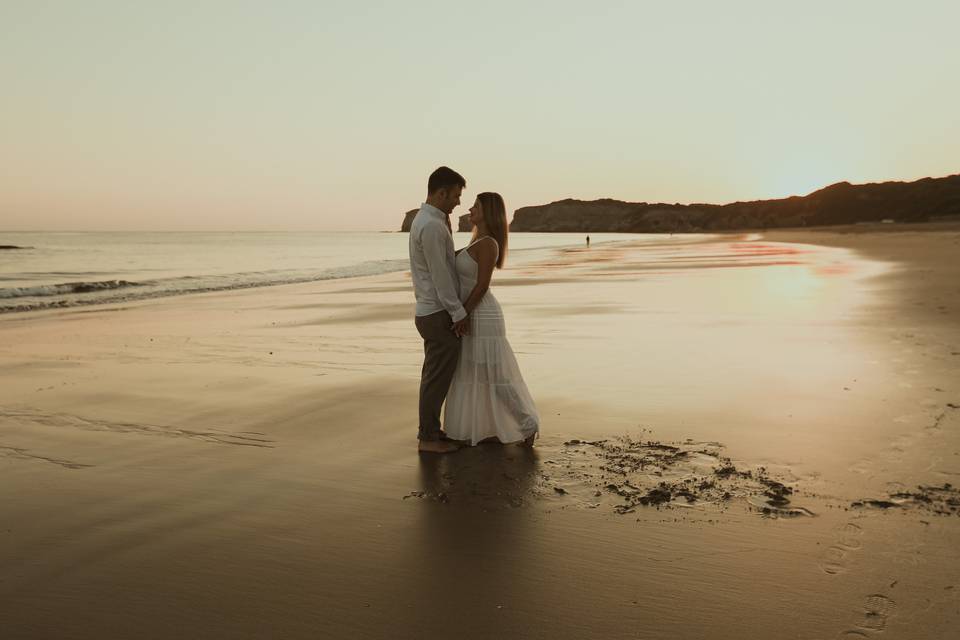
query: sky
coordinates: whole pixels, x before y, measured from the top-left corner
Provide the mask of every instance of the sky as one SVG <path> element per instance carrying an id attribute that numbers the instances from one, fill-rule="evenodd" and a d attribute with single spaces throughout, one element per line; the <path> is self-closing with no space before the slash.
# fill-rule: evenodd
<path id="1" fill-rule="evenodd" d="M 479 191 L 500 191 L 510 210 L 570 198 L 611 198 L 639 202 L 720 203 L 801 195 L 839 181 L 909 180 L 960 173 L 960 2 L 913 0 L 606 2 L 526 1 L 443 2 L 271 1 L 0 0 L 0 230 L 396 230 L 404 213 L 424 201 L 428 173 L 441 164 L 455 168 L 467 179 L 462 214 Z"/>

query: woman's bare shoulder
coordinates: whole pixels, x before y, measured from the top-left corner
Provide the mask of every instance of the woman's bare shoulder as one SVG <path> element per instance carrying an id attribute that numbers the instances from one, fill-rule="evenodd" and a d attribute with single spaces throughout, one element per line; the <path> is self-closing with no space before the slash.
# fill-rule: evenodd
<path id="1" fill-rule="evenodd" d="M 491 257 L 495 260 L 499 252 L 499 246 L 495 239 L 489 236 L 486 236 L 472 245 L 469 249 L 471 255 L 478 259 L 482 257 Z"/>

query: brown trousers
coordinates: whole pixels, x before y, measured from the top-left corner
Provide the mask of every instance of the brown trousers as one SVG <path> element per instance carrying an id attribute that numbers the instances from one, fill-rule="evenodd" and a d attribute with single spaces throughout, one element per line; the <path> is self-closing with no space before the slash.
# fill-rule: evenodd
<path id="1" fill-rule="evenodd" d="M 452 331 L 452 318 L 445 310 L 426 316 L 418 316 L 415 320 L 416 326 L 424 341 L 424 357 L 419 394 L 419 428 L 418 439 L 423 440 L 439 440 L 441 431 L 440 414 L 459 360 L 461 347 L 460 340 Z"/>

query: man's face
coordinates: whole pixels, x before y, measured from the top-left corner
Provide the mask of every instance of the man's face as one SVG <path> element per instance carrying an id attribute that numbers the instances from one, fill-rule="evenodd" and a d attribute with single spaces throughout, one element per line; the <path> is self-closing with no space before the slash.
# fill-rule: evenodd
<path id="1" fill-rule="evenodd" d="M 462 191 L 462 187 L 456 186 L 458 187 L 451 187 L 440 190 L 443 198 L 443 206 L 439 207 L 443 211 L 448 214 L 451 214 L 455 207 L 459 205 Z"/>

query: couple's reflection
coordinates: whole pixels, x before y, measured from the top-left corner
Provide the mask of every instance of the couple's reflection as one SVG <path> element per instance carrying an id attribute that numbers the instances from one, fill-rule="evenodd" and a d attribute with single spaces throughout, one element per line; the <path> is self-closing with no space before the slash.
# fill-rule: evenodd
<path id="1" fill-rule="evenodd" d="M 410 558 L 418 568 L 414 573 L 419 583 L 411 586 L 422 605 L 444 620 L 455 623 L 458 615 L 470 612 L 485 616 L 498 611 L 502 614 L 517 603 L 527 603 L 535 594 L 527 593 L 530 582 L 522 577 L 528 575 L 538 540 L 535 531 L 538 525 L 533 503 L 543 488 L 536 449 L 513 445 L 485 444 L 444 455 L 421 454 L 419 462 L 419 482 L 416 528 L 410 538 L 412 546 Z M 428 629 L 437 621 L 424 621 Z M 441 612 L 434 607 L 443 602 Z"/>
<path id="2" fill-rule="evenodd" d="M 521 507 L 528 504 L 538 492 L 539 470 L 538 454 L 535 448 L 515 445 L 482 444 L 475 447 L 466 448 L 456 453 L 443 455 L 421 454 L 419 464 L 421 490 L 424 498 L 482 512 L 493 512 Z"/>

